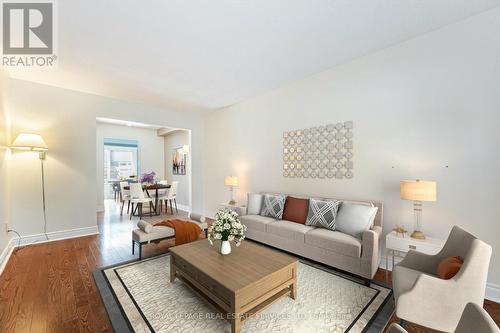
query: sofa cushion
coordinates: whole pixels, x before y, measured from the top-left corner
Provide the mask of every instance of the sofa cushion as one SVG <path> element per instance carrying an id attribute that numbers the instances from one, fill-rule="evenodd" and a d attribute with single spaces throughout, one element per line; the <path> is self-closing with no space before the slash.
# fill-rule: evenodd
<path id="1" fill-rule="evenodd" d="M 284 210 L 282 219 L 285 220 L 298 223 L 305 224 L 307 217 L 309 205 L 309 199 L 304 199 L 296 198 L 288 196 L 285 202 Z"/>
<path id="2" fill-rule="evenodd" d="M 279 195 L 265 194 L 261 212 L 260 211 L 260 215 L 270 217 L 281 220 L 282 218 L 286 196 L 284 195 Z"/>
<path id="3" fill-rule="evenodd" d="M 294 241 L 299 241 L 304 243 L 305 239 L 305 234 L 310 231 L 316 228 L 294 222 L 283 220 L 281 221 L 277 221 L 273 223 L 266 224 L 266 231 L 271 234 L 281 237 L 286 238 L 293 242 Z"/>
<path id="4" fill-rule="evenodd" d="M 321 228 L 317 228 L 305 234 L 305 243 L 310 245 L 328 250 L 342 254 L 348 256 L 358 258 L 361 256 L 361 241 L 358 239 L 347 234 L 342 233 L 337 231 L 333 231 L 326 229 Z"/>
<path id="5" fill-rule="evenodd" d="M 256 231 L 266 232 L 266 224 L 275 222 L 276 220 L 272 218 L 258 215 L 246 215 L 238 217 L 240 218 L 240 222 L 245 225 L 249 229 Z"/>
<path id="6" fill-rule="evenodd" d="M 339 207 L 336 219 L 335 229 L 342 232 L 350 235 L 361 240 L 363 232 L 370 229 L 373 224 L 378 208 L 374 206 L 360 204 L 356 204 L 343 202 Z"/>
<path id="7" fill-rule="evenodd" d="M 262 207 L 264 196 L 263 194 L 255 193 L 248 193 L 247 202 L 247 214 L 250 215 L 259 215 L 262 209 Z"/>
<path id="8" fill-rule="evenodd" d="M 306 223 L 306 225 L 310 226 L 314 226 L 331 230 L 335 230 L 336 218 L 337 212 L 340 202 L 335 200 L 322 200 L 310 198 L 309 203 L 309 208 Z"/>

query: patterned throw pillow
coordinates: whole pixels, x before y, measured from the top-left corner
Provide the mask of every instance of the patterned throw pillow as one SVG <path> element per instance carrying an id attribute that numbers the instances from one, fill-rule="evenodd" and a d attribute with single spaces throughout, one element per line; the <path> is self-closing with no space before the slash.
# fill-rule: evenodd
<path id="1" fill-rule="evenodd" d="M 329 229 L 334 231 L 335 229 L 336 217 L 339 206 L 341 202 L 333 200 L 326 201 L 314 199 L 311 198 L 309 201 L 309 209 L 307 218 L 306 225 L 311 226 L 319 227 Z"/>
<path id="2" fill-rule="evenodd" d="M 265 216 L 270 217 L 277 219 L 282 219 L 282 218 L 286 196 L 282 195 L 275 195 L 265 194 L 261 212 L 260 213 L 261 216 Z"/>

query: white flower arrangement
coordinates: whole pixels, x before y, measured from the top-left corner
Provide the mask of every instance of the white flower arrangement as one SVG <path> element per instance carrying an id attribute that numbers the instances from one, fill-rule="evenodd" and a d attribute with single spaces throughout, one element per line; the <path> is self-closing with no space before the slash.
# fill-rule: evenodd
<path id="1" fill-rule="evenodd" d="M 208 233 L 207 238 L 211 245 L 214 245 L 214 240 L 229 241 L 234 241 L 238 247 L 245 238 L 245 232 L 248 228 L 240 222 L 238 215 L 236 212 L 228 210 L 220 210 L 215 215 L 215 219 L 213 223 L 208 229 Z"/>

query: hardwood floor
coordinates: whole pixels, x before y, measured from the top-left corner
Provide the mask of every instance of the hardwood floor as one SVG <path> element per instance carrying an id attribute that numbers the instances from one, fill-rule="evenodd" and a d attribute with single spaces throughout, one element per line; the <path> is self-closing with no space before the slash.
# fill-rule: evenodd
<path id="1" fill-rule="evenodd" d="M 118 205 L 107 201 L 107 212 L 97 217 L 100 234 L 98 235 L 32 245 L 20 249 L 12 255 L 0 279 L 0 332 L 31 332 L 35 333 L 52 332 L 114 332 L 92 277 L 92 271 L 99 267 L 111 265 L 136 258 L 131 253 L 131 230 L 136 227 L 137 217 L 130 221 L 127 216 L 120 217 Z M 165 252 L 173 245 L 173 239 L 145 246 L 142 253 L 145 257 Z M 484 306 L 500 326 L 500 304 L 486 301 Z M 406 328 L 411 332 L 433 332 L 427 329 L 408 323 Z M 375 279 L 385 281 L 385 270 L 379 270 Z M 173 217 L 169 215 L 150 218 L 144 218 L 158 221 Z M 187 214 L 180 211 L 175 217 L 184 218 Z M 394 316 L 391 321 L 398 321 Z"/>

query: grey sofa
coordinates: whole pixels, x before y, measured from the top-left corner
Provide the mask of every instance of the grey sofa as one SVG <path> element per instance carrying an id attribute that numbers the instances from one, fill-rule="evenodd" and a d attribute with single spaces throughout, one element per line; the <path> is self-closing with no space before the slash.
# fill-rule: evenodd
<path id="1" fill-rule="evenodd" d="M 246 238 L 251 239 L 292 253 L 362 277 L 368 281 L 372 279 L 378 269 L 379 261 L 379 247 L 383 221 L 383 206 L 380 202 L 363 201 L 339 200 L 344 202 L 365 205 L 376 205 L 378 209 L 372 229 L 363 232 L 362 240 L 343 233 L 322 228 L 318 228 L 284 220 L 276 220 L 272 218 L 258 215 L 246 215 L 240 217 L 241 222 L 247 226 Z"/>

